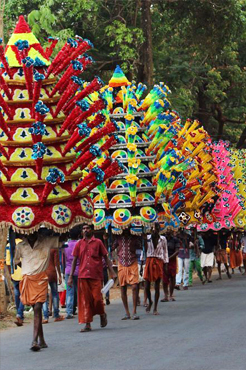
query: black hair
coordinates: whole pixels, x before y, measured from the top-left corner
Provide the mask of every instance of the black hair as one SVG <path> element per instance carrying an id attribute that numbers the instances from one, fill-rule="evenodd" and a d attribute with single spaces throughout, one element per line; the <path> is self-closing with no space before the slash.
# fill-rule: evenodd
<path id="1" fill-rule="evenodd" d="M 84 226 L 89 226 L 91 230 L 94 230 L 94 226 L 95 225 L 91 224 L 84 223 L 82 226 L 82 230 Z"/>
<path id="2" fill-rule="evenodd" d="M 81 225 L 77 225 L 75 226 L 69 231 L 69 235 L 70 239 L 74 240 L 78 240 L 81 236 L 81 233 L 82 229 Z"/>

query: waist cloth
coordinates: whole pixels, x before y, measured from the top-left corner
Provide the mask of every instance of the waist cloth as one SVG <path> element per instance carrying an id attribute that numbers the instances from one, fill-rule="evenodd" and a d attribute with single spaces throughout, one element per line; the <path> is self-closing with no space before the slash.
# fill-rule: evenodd
<path id="1" fill-rule="evenodd" d="M 128 266 L 124 266 L 119 263 L 121 262 L 118 262 L 118 275 L 120 286 L 132 285 L 140 283 L 139 282 L 139 276 L 138 263 L 136 260 L 132 265 Z"/>
<path id="2" fill-rule="evenodd" d="M 39 303 L 43 303 L 47 300 L 48 286 L 48 277 L 45 271 L 35 275 L 24 275 L 21 281 L 20 282 L 20 299 L 24 306 L 25 305 L 32 305 L 32 306 L 39 302 Z"/>
<path id="3" fill-rule="evenodd" d="M 146 262 L 146 264 L 144 274 L 144 279 L 150 281 L 150 282 L 154 282 L 159 279 L 162 279 L 163 275 L 163 260 L 155 257 L 147 257 Z"/>

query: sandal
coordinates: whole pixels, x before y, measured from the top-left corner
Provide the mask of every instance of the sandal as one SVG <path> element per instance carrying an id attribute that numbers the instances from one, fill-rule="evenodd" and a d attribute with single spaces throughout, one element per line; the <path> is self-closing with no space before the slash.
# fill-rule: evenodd
<path id="1" fill-rule="evenodd" d="M 33 341 L 31 346 L 30 350 L 35 351 L 39 351 L 41 348 L 39 344 L 35 341 Z"/>
<path id="2" fill-rule="evenodd" d="M 138 315 L 136 314 L 135 314 L 130 318 L 133 320 L 139 320 L 140 319 Z"/>
<path id="3" fill-rule="evenodd" d="M 42 342 L 44 343 L 39 343 L 40 348 L 43 349 L 48 348 L 48 344 L 47 346 L 46 342 Z"/>
<path id="4" fill-rule="evenodd" d="M 105 312 L 105 314 L 100 316 L 101 324 L 101 326 L 102 328 L 107 326 L 108 322 L 107 319 L 107 315 Z"/>
<path id="5" fill-rule="evenodd" d="M 159 301 L 161 302 L 168 302 L 170 301 L 166 298 L 164 298 Z"/>
<path id="6" fill-rule="evenodd" d="M 131 319 L 131 316 L 130 316 L 126 314 L 122 317 L 121 321 L 122 320 L 126 320 Z"/>
<path id="7" fill-rule="evenodd" d="M 89 332 L 93 329 L 90 328 L 92 327 L 86 326 L 84 328 L 79 331 L 83 333 L 84 332 Z"/>

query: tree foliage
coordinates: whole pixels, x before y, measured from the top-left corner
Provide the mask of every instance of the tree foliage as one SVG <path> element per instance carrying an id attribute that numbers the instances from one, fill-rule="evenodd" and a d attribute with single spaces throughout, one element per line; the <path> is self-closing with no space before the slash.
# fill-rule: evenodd
<path id="1" fill-rule="evenodd" d="M 62 44 L 67 37 L 78 34 L 94 42 L 93 58 L 97 61 L 92 72 L 99 74 L 106 80 L 111 76 L 116 64 L 121 64 L 129 78 L 141 79 L 142 82 L 163 81 L 169 85 L 172 91 L 171 100 L 174 106 L 184 118 L 189 117 L 198 118 L 214 139 L 224 138 L 230 140 L 240 148 L 246 145 L 246 0 L 72 0 L 31 0 L 7 0 L 5 10 L 5 38 L 7 39 L 19 14 L 25 14 L 37 37 L 45 44 L 49 35 L 59 37 Z M 153 62 L 153 68 L 147 68 Z"/>

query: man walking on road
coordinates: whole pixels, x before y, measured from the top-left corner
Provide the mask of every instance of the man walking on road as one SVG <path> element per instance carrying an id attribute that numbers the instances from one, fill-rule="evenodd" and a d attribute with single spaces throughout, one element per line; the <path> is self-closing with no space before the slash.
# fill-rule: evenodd
<path id="1" fill-rule="evenodd" d="M 191 287 L 193 282 L 193 273 L 194 269 L 196 270 L 199 277 L 202 283 L 204 283 L 203 278 L 201 265 L 200 260 L 200 251 L 204 246 L 204 242 L 201 236 L 197 234 L 195 229 L 194 228 L 191 232 L 192 241 L 190 243 L 190 258 L 189 279 L 189 287 Z"/>
<path id="2" fill-rule="evenodd" d="M 204 248 L 202 249 L 201 258 L 201 266 L 203 270 L 205 277 L 205 278 L 208 283 L 212 283 L 211 277 L 212 275 L 212 270 L 214 262 L 214 250 L 217 245 L 217 235 L 215 235 L 212 231 L 208 231 L 202 235 L 202 237 L 204 241 Z"/>
<path id="3" fill-rule="evenodd" d="M 246 275 L 246 232 L 244 232 L 241 240 L 242 247 L 243 263 L 244 267 L 244 271 L 243 275 Z"/>
<path id="4" fill-rule="evenodd" d="M 178 272 L 176 276 L 176 289 L 179 290 L 182 282 L 182 275 L 183 277 L 183 288 L 184 290 L 188 290 L 189 267 L 190 261 L 189 255 L 190 253 L 189 248 L 190 238 L 191 240 L 190 235 L 185 232 L 185 230 L 181 230 L 178 236 L 180 241 L 180 245 L 178 257 Z M 184 273 L 183 271 L 184 268 Z"/>
<path id="5" fill-rule="evenodd" d="M 64 317 L 60 315 L 59 306 L 59 301 L 58 284 L 61 284 L 62 280 L 61 274 L 60 263 L 59 259 L 58 250 L 54 249 L 51 249 L 49 263 L 46 273 L 48 277 L 48 280 L 50 288 L 50 293 L 52 296 L 52 300 L 54 311 L 54 321 L 57 322 L 64 320 Z M 47 324 L 49 321 L 49 295 L 47 295 L 47 299 L 45 303 L 43 305 L 43 313 L 44 317 L 43 324 Z M 57 282 L 57 274 L 59 279 Z"/>
<path id="6" fill-rule="evenodd" d="M 151 285 L 151 281 L 155 283 L 155 294 L 153 315 L 159 315 L 157 308 L 159 299 L 160 291 L 160 282 L 163 276 L 163 269 L 167 270 L 168 258 L 167 242 L 165 237 L 159 235 L 160 227 L 158 223 L 155 223 L 151 230 L 151 234 L 147 236 L 147 256 L 145 270 L 144 274 L 145 284 L 145 289 L 146 293 L 149 303 L 146 309 L 146 312 L 149 313 L 151 309 L 153 303 L 151 297 L 151 293 L 150 289 Z"/>
<path id="7" fill-rule="evenodd" d="M 73 252 L 74 248 L 81 236 L 82 229 L 80 225 L 77 225 L 70 230 L 69 234 L 70 240 L 66 243 L 67 247 L 64 249 L 65 263 L 65 279 L 67 287 L 66 294 L 66 312 L 67 314 L 66 319 L 72 319 L 76 311 L 77 305 L 77 285 L 78 281 L 79 263 L 78 259 L 75 270 L 73 276 L 73 282 L 72 286 L 68 286 L 68 281 L 71 271 L 73 259 Z"/>
<path id="8" fill-rule="evenodd" d="M 21 265 L 22 269 L 23 278 L 20 284 L 20 292 L 21 294 L 20 299 L 24 305 L 32 305 L 34 312 L 34 320 L 33 341 L 30 349 L 36 351 L 48 347 L 44 339 L 42 324 L 42 304 L 46 301 L 48 289 L 48 277 L 46 273 L 46 270 L 48 266 L 50 253 L 51 248 L 59 248 L 59 236 L 46 236 L 40 231 L 36 232 L 25 237 L 22 237 L 23 241 L 16 246 L 15 259 L 15 265 Z"/>
<path id="9" fill-rule="evenodd" d="M 11 246 L 7 245 L 6 250 L 6 264 L 11 275 L 11 280 L 13 283 L 14 287 L 15 303 L 17 312 L 16 316 L 16 320 L 15 323 L 18 327 L 23 326 L 24 316 L 24 306 L 21 301 L 20 298 L 20 290 L 19 286 L 22 279 L 22 272 L 20 267 L 18 265 L 14 270 L 13 274 L 11 274 L 11 264 L 10 247 Z M 20 239 L 16 239 L 16 244 L 17 244 L 23 240 Z"/>
<path id="10" fill-rule="evenodd" d="M 177 264 L 176 260 L 179 252 L 180 242 L 173 234 L 173 232 L 170 228 L 166 231 L 165 235 L 167 242 L 168 253 L 169 261 L 166 269 L 163 270 L 163 284 L 164 298 L 160 301 L 163 302 L 168 302 L 169 300 L 168 296 L 170 293 L 170 301 L 175 301 L 175 299 L 173 295 L 176 279 Z"/>
<path id="11" fill-rule="evenodd" d="M 136 252 L 137 249 L 142 248 L 141 244 L 141 240 L 139 237 L 131 235 L 129 229 L 123 230 L 123 234 L 117 237 L 113 244 L 112 249 L 114 251 L 117 247 L 118 255 L 118 275 L 119 281 L 121 288 L 121 296 L 126 313 L 122 320 L 132 319 L 133 320 L 137 320 L 140 318 L 137 314 L 138 289 L 139 279 L 139 274 L 137 257 Z M 133 305 L 133 313 L 131 318 L 128 304 L 127 291 L 127 285 L 132 285 Z"/>
<path id="12" fill-rule="evenodd" d="M 228 260 L 227 252 L 226 251 L 227 243 L 230 233 L 226 229 L 222 229 L 218 235 L 219 239 L 219 242 L 217 246 L 218 247 L 215 252 L 216 261 L 218 266 L 218 270 L 219 276 L 217 279 L 218 280 L 222 280 L 221 267 L 222 263 L 223 263 L 227 273 L 228 278 L 231 279 L 231 275 L 229 271 Z"/>
<path id="13" fill-rule="evenodd" d="M 79 258 L 78 289 L 78 319 L 80 324 L 85 323 L 85 327 L 80 332 L 87 332 L 91 331 L 91 323 L 93 320 L 93 316 L 100 315 L 101 323 L 101 327 L 107 327 L 107 316 L 104 309 L 104 305 L 101 292 L 103 277 L 103 268 L 102 257 L 104 257 L 112 278 L 117 277 L 113 270 L 111 261 L 109 260 L 107 255 L 108 253 L 104 245 L 101 240 L 94 237 L 93 232 L 92 225 L 83 225 L 82 231 L 83 233 L 83 239 L 77 242 L 74 248 L 73 253 L 74 258 L 73 259 L 71 271 L 68 281 L 68 285 L 72 287 L 73 281 L 73 276 L 76 268 L 77 260 Z"/>

